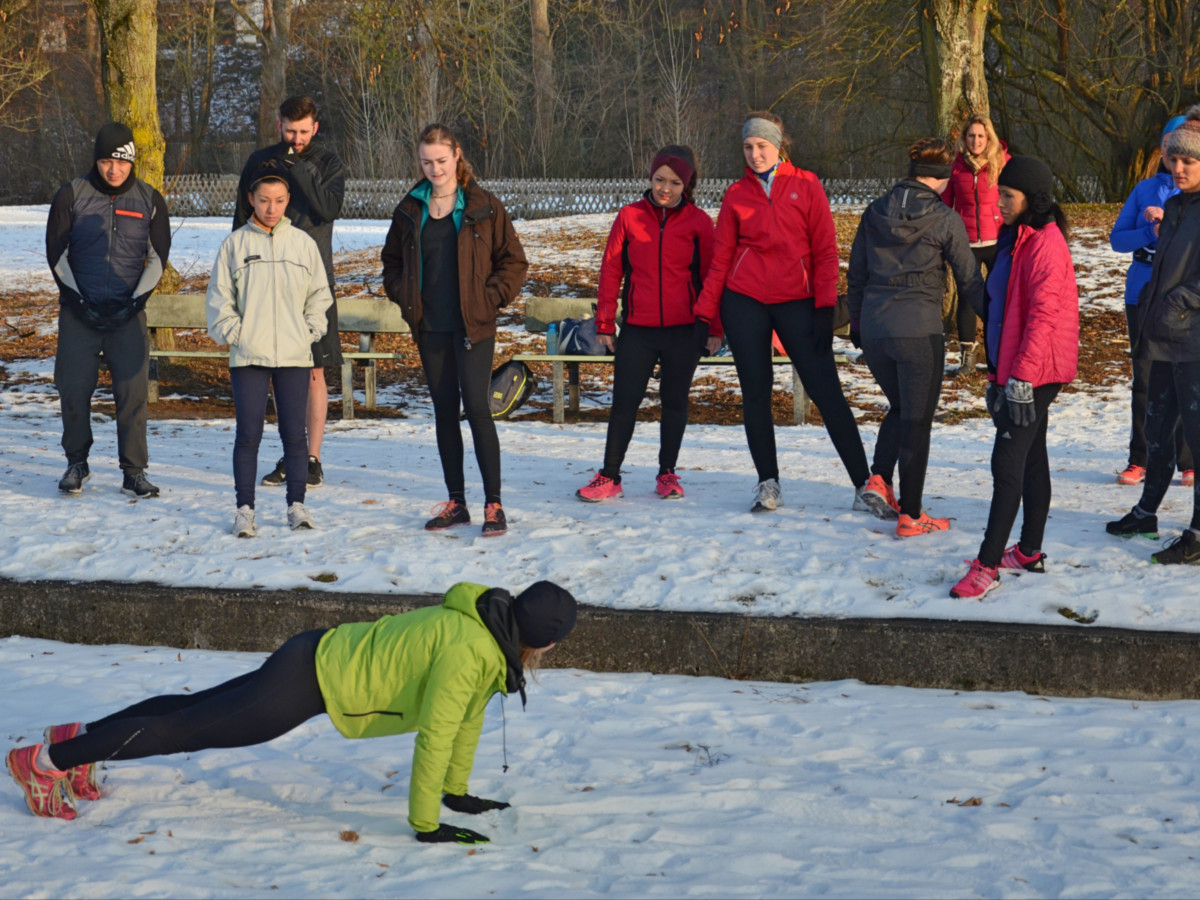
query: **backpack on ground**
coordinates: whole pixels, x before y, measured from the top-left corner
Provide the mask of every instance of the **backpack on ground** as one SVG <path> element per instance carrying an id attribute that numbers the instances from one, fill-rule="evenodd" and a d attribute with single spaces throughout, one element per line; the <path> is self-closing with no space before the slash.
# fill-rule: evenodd
<path id="1" fill-rule="evenodd" d="M 536 388 L 537 382 L 535 375 L 524 362 L 511 360 L 502 364 L 492 373 L 489 396 L 490 413 L 494 419 L 506 419 L 518 408 L 523 405 Z"/>

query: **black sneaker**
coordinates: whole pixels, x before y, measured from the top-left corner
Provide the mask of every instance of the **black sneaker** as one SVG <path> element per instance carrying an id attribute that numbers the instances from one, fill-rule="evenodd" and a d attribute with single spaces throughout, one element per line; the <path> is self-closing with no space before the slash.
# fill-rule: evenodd
<path id="1" fill-rule="evenodd" d="M 1164 549 L 1152 555 L 1151 559 L 1153 563 L 1164 564 L 1200 564 L 1200 538 L 1190 529 L 1184 531 L 1181 536 L 1168 543 Z"/>
<path id="2" fill-rule="evenodd" d="M 485 521 L 482 527 L 482 537 L 500 536 L 507 532 L 506 516 L 500 503 L 488 503 L 485 507 Z"/>
<path id="3" fill-rule="evenodd" d="M 449 500 L 434 507 L 431 511 L 435 516 L 424 524 L 425 530 L 433 531 L 446 529 L 456 525 L 470 524 L 470 515 L 465 502 L 458 500 Z"/>
<path id="4" fill-rule="evenodd" d="M 60 492 L 68 494 L 78 494 L 82 492 L 83 484 L 91 478 L 89 465 L 85 461 L 70 465 L 60 480 L 58 487 Z"/>
<path id="5" fill-rule="evenodd" d="M 1106 523 L 1106 530 L 1109 534 L 1121 537 L 1141 536 L 1154 540 L 1158 539 L 1157 519 L 1156 515 L 1140 516 L 1135 512 L 1131 511 L 1118 521 Z"/>
<path id="6" fill-rule="evenodd" d="M 274 470 L 263 477 L 260 482 L 261 486 L 276 487 L 286 485 L 286 480 L 284 460 L 282 456 L 278 461 Z"/>
<path id="7" fill-rule="evenodd" d="M 307 488 L 320 487 L 323 483 L 323 469 L 320 460 L 312 456 L 308 456 Z"/>
<path id="8" fill-rule="evenodd" d="M 159 488 L 150 483 L 143 472 L 132 474 L 126 471 L 121 490 L 123 494 L 140 499 L 146 499 L 159 496 Z"/>

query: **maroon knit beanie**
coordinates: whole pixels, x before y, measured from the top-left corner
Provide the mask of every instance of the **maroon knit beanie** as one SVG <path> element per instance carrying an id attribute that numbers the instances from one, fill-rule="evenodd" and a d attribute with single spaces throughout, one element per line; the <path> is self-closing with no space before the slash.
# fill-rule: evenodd
<path id="1" fill-rule="evenodd" d="M 649 175 L 652 179 L 655 172 L 664 165 L 669 167 L 680 179 L 685 186 L 689 184 L 694 174 L 694 169 L 686 160 L 679 156 L 665 152 L 661 152 L 654 157 L 651 165 Z"/>

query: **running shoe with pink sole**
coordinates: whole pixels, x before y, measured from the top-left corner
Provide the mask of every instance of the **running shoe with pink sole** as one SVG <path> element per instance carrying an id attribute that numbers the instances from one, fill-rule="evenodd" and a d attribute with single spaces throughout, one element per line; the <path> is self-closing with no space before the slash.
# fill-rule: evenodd
<path id="1" fill-rule="evenodd" d="M 73 820 L 77 815 L 68 783 L 67 773 L 59 770 L 42 770 L 36 765 L 37 756 L 43 745 L 39 743 L 11 750 L 6 759 L 7 768 L 14 781 L 23 791 L 28 808 L 36 816 Z"/>
<path id="2" fill-rule="evenodd" d="M 99 799 L 100 795 L 95 773 L 97 768 L 94 762 L 67 770 L 68 782 L 75 798 L 92 801 Z M 79 734 L 83 723 L 75 722 L 65 724 L 48 726 L 44 731 L 44 741 L 47 746 L 73 739 Z"/>
<path id="3" fill-rule="evenodd" d="M 668 472 L 668 473 L 661 474 L 656 477 L 656 492 L 662 499 L 681 499 L 685 496 L 681 484 L 680 479 L 676 474 Z"/>
<path id="4" fill-rule="evenodd" d="M 620 484 L 598 472 L 587 485 L 576 492 L 577 498 L 586 502 L 600 502 L 605 500 L 623 498 L 623 491 Z"/>
<path id="5" fill-rule="evenodd" d="M 985 566 L 977 559 L 969 561 L 970 567 L 969 572 L 950 590 L 950 596 L 959 599 L 981 599 L 989 592 L 998 587 L 1000 578 L 998 568 Z"/>

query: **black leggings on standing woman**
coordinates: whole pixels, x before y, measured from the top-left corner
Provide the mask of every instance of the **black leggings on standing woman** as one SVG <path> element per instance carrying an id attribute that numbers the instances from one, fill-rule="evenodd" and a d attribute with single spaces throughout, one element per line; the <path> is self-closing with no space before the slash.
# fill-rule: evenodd
<path id="1" fill-rule="evenodd" d="M 854 487 L 862 486 L 869 478 L 868 465 L 856 422 L 843 393 L 831 348 L 817 352 L 813 299 L 803 299 L 767 305 L 751 297 L 726 289 L 721 300 L 721 321 L 733 356 L 742 392 L 744 425 L 750 451 L 760 482 L 779 477 L 771 402 L 774 376 L 771 331 L 778 335 L 799 376 L 805 390 L 821 412 L 827 430 Z"/>
<path id="2" fill-rule="evenodd" d="M 327 628 L 300 633 L 283 644 L 258 669 L 198 693 L 152 697 L 87 725 L 79 737 L 48 747 L 52 765 L 61 770 L 100 761 L 132 759 L 217 748 L 249 746 L 269 741 L 289 732 L 307 720 L 327 711 L 317 678 L 315 660 L 316 649 Z"/>
<path id="3" fill-rule="evenodd" d="M 660 389 L 661 411 L 659 464 L 660 474 L 674 471 L 688 420 L 689 392 L 699 357 L 694 344 L 694 325 L 688 324 L 671 327 L 650 327 L 625 325 L 615 350 L 612 406 L 609 419 L 602 475 L 620 482 L 620 469 L 635 428 L 637 413 L 656 364 L 660 366 Z"/>
<path id="4" fill-rule="evenodd" d="M 422 332 L 418 335 L 417 344 L 434 408 L 437 444 L 445 481 L 450 499 L 465 502 L 464 447 L 459 416 L 460 408 L 464 411 L 471 430 L 477 462 L 481 473 L 486 503 L 501 503 L 501 469 L 499 441 L 489 402 L 494 344 L 494 337 L 470 344 L 463 332 Z"/>

